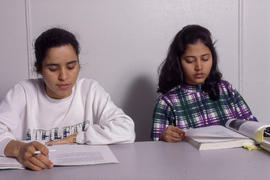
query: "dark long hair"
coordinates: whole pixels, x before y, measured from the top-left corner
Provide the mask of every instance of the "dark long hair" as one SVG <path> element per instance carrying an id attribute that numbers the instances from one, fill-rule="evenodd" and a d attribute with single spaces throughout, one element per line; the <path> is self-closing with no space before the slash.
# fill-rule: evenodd
<path id="1" fill-rule="evenodd" d="M 197 25 L 187 25 L 181 30 L 177 33 L 169 48 L 168 53 L 166 59 L 162 63 L 159 68 L 159 77 L 158 92 L 163 94 L 167 92 L 173 88 L 178 85 L 184 85 L 184 74 L 180 63 L 181 57 L 184 53 L 188 45 L 196 43 L 199 40 L 206 46 L 210 49 L 212 56 L 213 63 L 209 74 L 202 86 L 202 90 L 208 93 L 211 99 L 216 100 L 219 98 L 219 92 L 218 83 L 221 81 L 222 75 L 219 71 L 217 63 L 217 54 L 214 45 L 211 38 L 211 34 L 209 30 L 201 26 Z"/>

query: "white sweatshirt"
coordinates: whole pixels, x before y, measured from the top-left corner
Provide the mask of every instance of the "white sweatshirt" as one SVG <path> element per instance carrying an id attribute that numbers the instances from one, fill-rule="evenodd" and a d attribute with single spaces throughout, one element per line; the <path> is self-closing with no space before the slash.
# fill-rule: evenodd
<path id="1" fill-rule="evenodd" d="M 78 79 L 72 90 L 72 94 L 68 97 L 63 99 L 53 99 L 49 97 L 45 91 L 44 83 L 42 79 L 31 79 L 22 81 L 9 91 L 4 99 L 0 102 L 0 156 L 4 156 L 4 149 L 10 140 L 28 140 L 49 141 L 63 138 L 69 136 L 75 132 L 79 132 L 76 139 L 77 143 L 96 144 L 129 143 L 134 142 L 135 138 L 134 123 L 130 117 L 128 116 L 111 101 L 109 94 L 105 92 L 103 88 L 95 81 L 90 79 Z"/>

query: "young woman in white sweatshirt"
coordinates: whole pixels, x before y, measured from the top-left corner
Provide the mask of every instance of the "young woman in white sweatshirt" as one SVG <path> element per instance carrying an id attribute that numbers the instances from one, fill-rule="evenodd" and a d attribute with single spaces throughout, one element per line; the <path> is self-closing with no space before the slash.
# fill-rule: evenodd
<path id="1" fill-rule="evenodd" d="M 35 42 L 35 51 L 36 61 L 35 65 L 37 72 L 42 78 L 21 81 L 10 90 L 0 104 L 0 155 L 3 156 L 13 157 L 26 167 L 33 170 L 39 170 L 52 167 L 53 163 L 49 160 L 47 147 L 42 142 L 50 145 L 67 143 L 94 144 L 133 143 L 135 139 L 134 123 L 131 118 L 128 116 L 112 102 L 108 93 L 94 80 L 83 78 L 78 79 L 78 74 L 80 69 L 79 60 L 79 44 L 74 35 L 66 30 L 57 28 L 52 28 L 42 33 Z M 40 154 L 35 154 L 34 151 L 40 151 Z"/>

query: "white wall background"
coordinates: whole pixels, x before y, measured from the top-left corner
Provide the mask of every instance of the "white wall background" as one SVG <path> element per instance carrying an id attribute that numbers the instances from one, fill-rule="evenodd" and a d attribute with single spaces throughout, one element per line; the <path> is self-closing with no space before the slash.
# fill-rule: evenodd
<path id="1" fill-rule="evenodd" d="M 270 64 L 270 0 L 262 0 L 258 1 L 254 0 L 245 0 L 243 6 L 244 11 L 243 12 L 243 75 L 242 73 L 243 81 L 243 95 L 248 103 L 250 107 L 259 120 L 270 123 L 270 118 L 269 114 L 270 106 L 270 70 L 269 72 Z"/>
<path id="2" fill-rule="evenodd" d="M 1 26 L 0 31 L 0 52 L 1 56 L 0 57 L 0 99 L 2 99 L 6 92 L 17 82 L 21 79 L 28 78 L 28 68 L 27 47 L 26 28 L 25 5 L 25 1 L 20 1 L 0 0 L 0 22 Z"/>
<path id="3" fill-rule="evenodd" d="M 36 37 L 45 30 L 55 26 L 65 28 L 73 32 L 81 43 L 81 54 L 80 59 L 82 67 L 80 76 L 92 78 L 98 80 L 111 95 L 113 101 L 134 119 L 136 126 L 137 140 L 149 140 L 150 136 L 153 109 L 157 95 L 156 93 L 158 76 L 157 71 L 159 65 L 165 57 L 170 43 L 175 34 L 185 25 L 197 23 L 207 27 L 212 33 L 215 40 L 220 60 L 219 64 L 225 79 L 229 81 L 240 91 L 260 121 L 267 121 L 267 114 L 270 98 L 266 93 L 270 88 L 267 71 L 268 60 L 270 57 L 269 50 L 270 35 L 269 13 L 270 3 L 266 0 L 257 1 L 253 0 L 128 0 L 82 0 L 78 1 L 70 0 L 0 0 L 0 16 L 1 24 L 0 35 L 1 39 L 0 46 L 1 55 L 0 78 L 0 98 L 4 96 L 9 88 L 22 79 L 36 77 L 33 68 L 34 61 L 33 54 L 33 44 Z"/>

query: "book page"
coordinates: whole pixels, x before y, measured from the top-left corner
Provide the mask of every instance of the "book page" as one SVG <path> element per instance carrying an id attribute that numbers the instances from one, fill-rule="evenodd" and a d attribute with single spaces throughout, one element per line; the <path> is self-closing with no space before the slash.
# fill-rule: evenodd
<path id="1" fill-rule="evenodd" d="M 201 150 L 216 149 L 233 148 L 240 147 L 244 145 L 253 145 L 254 141 L 251 139 L 227 128 L 221 125 L 214 125 L 212 126 L 204 127 L 186 130 L 186 141 L 193 145 L 198 149 Z"/>
<path id="2" fill-rule="evenodd" d="M 240 134 L 230 130 L 223 126 L 219 125 L 214 125 L 216 126 L 211 126 L 198 128 L 192 129 L 192 128 L 186 131 L 186 135 L 187 137 L 200 138 L 204 138 L 208 139 L 212 138 L 217 139 L 223 139 L 223 140 L 227 138 L 228 139 L 244 139 L 248 138 Z"/>
<path id="3" fill-rule="evenodd" d="M 119 163 L 118 161 L 108 146 L 104 145 L 103 146 L 83 145 L 77 145 L 73 144 L 75 145 L 62 145 L 48 146 L 49 150 L 51 150 L 49 154 L 49 159 L 57 166 L 62 166 L 81 165 L 97 164 L 106 163 Z"/>
<path id="4" fill-rule="evenodd" d="M 226 127 L 242 134 L 257 141 L 261 141 L 262 140 L 258 140 L 263 138 L 263 130 L 267 127 L 269 127 L 270 126 L 263 123 L 255 121 L 249 121 L 238 119 L 230 119 L 232 120 L 228 120 L 225 125 Z"/>
<path id="5" fill-rule="evenodd" d="M 24 166 L 19 163 L 15 158 L 3 157 L 0 156 L 0 169 L 24 169 Z"/>
<path id="6" fill-rule="evenodd" d="M 63 145 L 47 146 L 49 150 L 49 158 L 54 164 L 54 166 L 65 166 L 84 165 L 88 165 L 106 163 L 119 163 L 119 162 L 110 149 L 107 145 L 98 146 L 90 145 L 78 145 L 76 144 L 72 145 L 68 144 L 70 145 Z M 0 156 L 0 169 L 24 169 L 23 165 L 20 164 L 15 158 L 3 157 Z"/>

